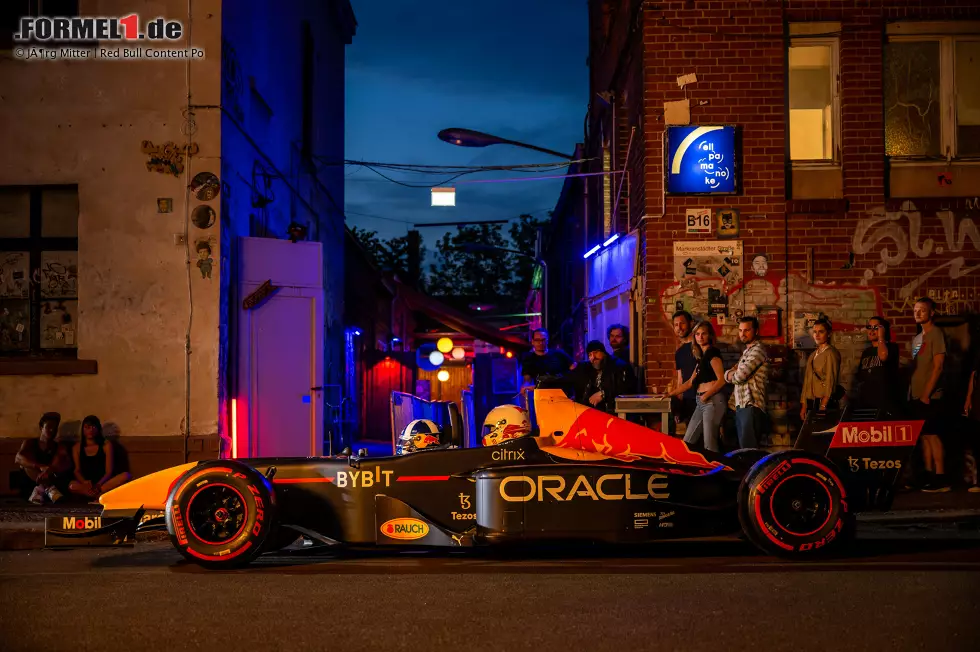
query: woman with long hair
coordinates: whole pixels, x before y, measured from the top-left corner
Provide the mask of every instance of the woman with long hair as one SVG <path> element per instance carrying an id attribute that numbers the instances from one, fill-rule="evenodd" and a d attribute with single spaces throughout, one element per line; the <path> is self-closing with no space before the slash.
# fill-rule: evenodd
<path id="1" fill-rule="evenodd" d="M 112 443 L 105 438 L 100 420 L 95 415 L 89 415 L 83 419 L 79 441 L 73 448 L 74 472 L 75 478 L 68 486 L 72 494 L 94 499 L 130 480 L 129 472 L 114 473 L 114 451 Z"/>
<path id="2" fill-rule="evenodd" d="M 837 396 L 840 376 L 841 355 L 831 343 L 832 327 L 829 319 L 819 318 L 812 327 L 813 338 L 817 347 L 807 360 L 804 372 L 804 380 L 802 393 L 800 419 L 805 420 L 807 412 L 838 408 L 838 400 Z"/>
<path id="3" fill-rule="evenodd" d="M 720 437 L 720 428 L 727 406 L 722 391 L 725 387 L 724 368 L 720 351 L 716 346 L 716 336 L 712 324 L 707 321 L 700 321 L 693 330 L 692 351 L 698 363 L 694 372 L 690 378 L 671 392 L 672 396 L 681 394 L 692 386 L 696 388 L 696 401 L 695 410 L 688 424 L 684 439 L 688 445 L 703 443 L 705 449 L 715 452 L 721 452 Z"/>

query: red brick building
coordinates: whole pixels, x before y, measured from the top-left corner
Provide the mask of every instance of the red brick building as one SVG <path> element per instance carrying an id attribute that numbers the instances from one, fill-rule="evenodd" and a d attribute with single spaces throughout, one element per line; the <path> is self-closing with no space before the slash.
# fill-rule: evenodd
<path id="1" fill-rule="evenodd" d="M 585 151 L 593 160 L 589 171 L 626 169 L 627 174 L 590 177 L 586 189 L 588 248 L 621 234 L 620 241 L 635 241 L 636 259 L 630 297 L 634 357 L 646 370 L 647 386 L 663 388 L 671 378 L 676 344 L 669 325 L 670 314 L 680 305 L 699 316 L 711 315 L 724 342 L 734 343 L 738 313 L 761 316 L 776 364 L 770 405 L 778 433 L 793 427 L 783 415 L 798 408 L 798 372 L 811 346 L 806 322 L 824 313 L 835 323 L 835 343 L 843 354 L 847 382 L 866 340 L 862 325 L 873 314 L 884 314 L 893 323 L 893 339 L 903 344 L 915 334 L 910 306 L 919 295 L 933 296 L 947 320 L 947 332 L 961 348 L 969 347 L 969 316 L 980 312 L 980 40 L 980 4 L 964 0 L 933 2 L 910 0 L 680 0 L 657 2 L 594 0 L 590 3 L 590 104 Z M 736 195 L 685 196 L 665 193 L 665 132 L 668 124 L 735 125 L 740 132 L 741 189 Z M 737 218 L 737 234 L 721 246 L 725 274 L 699 269 L 683 274 L 693 242 L 722 240 L 716 233 L 723 213 Z M 707 208 L 713 214 L 709 233 L 688 233 L 687 211 Z M 602 250 L 585 262 L 590 270 L 598 266 Z M 600 301 L 592 301 L 592 315 L 603 311 Z M 695 74 L 681 86 L 678 77 Z"/>

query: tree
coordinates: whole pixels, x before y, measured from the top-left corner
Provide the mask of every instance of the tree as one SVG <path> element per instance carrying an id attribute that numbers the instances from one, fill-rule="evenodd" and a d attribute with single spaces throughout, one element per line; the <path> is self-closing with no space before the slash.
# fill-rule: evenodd
<path id="1" fill-rule="evenodd" d="M 472 244 L 516 250 L 528 256 L 534 257 L 537 228 L 546 224 L 548 220 L 535 220 L 531 215 L 523 214 L 509 228 L 509 238 L 505 237 L 500 225 L 492 224 L 458 226 L 456 233 L 447 233 L 436 245 L 437 252 L 436 263 L 430 266 L 429 285 L 433 293 L 445 296 L 458 295 L 469 296 L 488 303 L 499 303 L 503 300 L 513 300 L 520 304 L 525 299 L 530 288 L 536 265 L 532 259 L 511 253 L 492 251 L 464 251 L 459 248 Z"/>
<path id="2" fill-rule="evenodd" d="M 379 238 L 377 232 L 359 228 L 355 226 L 350 228 L 353 237 L 368 254 L 376 267 L 385 272 L 396 274 L 405 279 L 407 274 L 409 258 L 409 240 L 407 235 L 383 240 Z M 420 239 L 420 268 L 427 252 Z"/>
<path id="3" fill-rule="evenodd" d="M 521 214 L 516 222 L 509 226 L 510 248 L 520 251 L 527 256 L 534 257 L 538 228 L 546 229 L 549 219 L 535 219 L 531 214 Z M 505 293 L 516 298 L 525 298 L 532 285 L 532 281 L 537 265 L 533 260 L 524 256 L 511 255 L 513 274 L 506 285 Z"/>
<path id="4" fill-rule="evenodd" d="M 495 247 L 507 247 L 499 224 L 458 225 L 456 233 L 446 233 L 436 244 L 437 253 L 436 264 L 431 264 L 428 285 L 433 294 L 444 296 L 468 296 L 489 302 L 496 302 L 499 296 L 506 293 L 506 285 L 512 273 L 506 253 L 492 251 L 469 252 L 460 249 L 468 245 L 481 245 Z"/>

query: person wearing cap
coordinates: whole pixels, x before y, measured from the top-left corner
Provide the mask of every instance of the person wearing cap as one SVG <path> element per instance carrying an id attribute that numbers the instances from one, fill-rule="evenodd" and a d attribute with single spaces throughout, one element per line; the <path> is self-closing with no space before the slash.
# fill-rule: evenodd
<path id="1" fill-rule="evenodd" d="M 617 396 L 629 394 L 635 391 L 636 379 L 631 366 L 614 356 L 609 355 L 601 341 L 593 340 L 588 343 L 586 350 L 589 362 L 595 371 L 595 375 L 591 380 L 585 393 L 586 402 L 591 406 L 611 414 L 615 414 L 615 400 Z"/>
<path id="2" fill-rule="evenodd" d="M 27 487 L 33 486 L 29 499 L 31 503 L 42 504 L 47 500 L 54 504 L 61 499 L 70 479 L 71 461 L 67 448 L 56 440 L 61 417 L 56 411 L 43 414 L 39 422 L 39 437 L 24 440 L 15 457 L 15 462 L 26 476 L 21 484 Z"/>

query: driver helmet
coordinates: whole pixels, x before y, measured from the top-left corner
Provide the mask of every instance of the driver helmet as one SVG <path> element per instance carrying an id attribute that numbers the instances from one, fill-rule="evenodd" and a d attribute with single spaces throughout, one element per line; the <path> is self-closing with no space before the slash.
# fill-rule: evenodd
<path id="1" fill-rule="evenodd" d="M 531 426 L 527 411 L 515 405 L 502 405 L 492 409 L 485 419 L 482 432 L 482 442 L 484 446 L 492 446 L 507 440 L 519 438 L 529 435 L 531 431 Z"/>
<path id="2" fill-rule="evenodd" d="M 396 447 L 396 455 L 402 455 L 440 445 L 440 430 L 436 423 L 427 419 L 417 419 L 410 422 L 404 429 L 398 439 Z"/>

